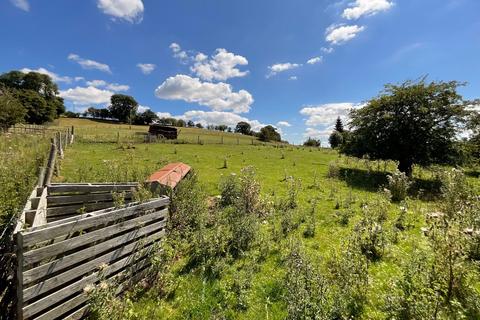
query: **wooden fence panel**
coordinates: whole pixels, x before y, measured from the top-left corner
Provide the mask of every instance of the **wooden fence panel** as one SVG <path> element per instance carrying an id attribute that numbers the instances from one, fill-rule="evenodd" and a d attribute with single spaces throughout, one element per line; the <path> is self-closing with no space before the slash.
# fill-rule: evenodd
<path id="1" fill-rule="evenodd" d="M 87 286 L 94 285 L 101 281 L 127 282 L 141 275 L 150 265 L 149 253 L 164 236 L 168 215 L 169 197 L 162 197 L 142 203 L 131 203 L 122 208 L 110 208 L 81 214 L 27 228 L 19 228 L 16 234 L 18 263 L 17 270 L 17 296 L 18 306 L 17 313 L 19 319 L 79 319 L 84 317 L 88 310 L 88 295 L 84 290 Z M 42 190 L 38 203 L 38 209 L 28 205 L 28 212 L 46 212 L 47 216 L 51 213 L 49 209 L 71 208 L 71 202 L 107 200 L 109 205 L 113 204 L 110 198 L 112 190 L 129 192 L 136 184 L 102 184 L 94 185 L 86 184 L 66 185 L 55 184 Z M 125 286 L 119 286 L 118 291 L 124 290 Z M 60 206 L 51 208 L 50 205 Z"/>

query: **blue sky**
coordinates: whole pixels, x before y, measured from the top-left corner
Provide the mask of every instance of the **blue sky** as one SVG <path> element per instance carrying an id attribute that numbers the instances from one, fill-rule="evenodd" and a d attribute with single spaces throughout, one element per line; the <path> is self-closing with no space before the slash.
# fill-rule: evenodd
<path id="1" fill-rule="evenodd" d="M 480 0 L 346 0 L 342 1 L 302 0 L 263 0 L 259 1 L 191 0 L 160 1 L 156 0 L 2 0 L 0 4 L 0 73 L 15 69 L 42 71 L 53 75 L 70 110 L 80 111 L 90 106 L 102 107 L 108 104 L 109 97 L 115 92 L 133 95 L 143 108 L 204 123 L 233 125 L 240 120 L 248 119 L 256 129 L 265 124 L 277 125 L 285 139 L 298 144 L 310 135 L 325 140 L 337 115 L 345 117 L 349 109 L 376 95 L 386 83 L 396 83 L 426 75 L 432 80 L 457 80 L 469 82 L 460 92 L 468 99 L 480 97 Z"/>

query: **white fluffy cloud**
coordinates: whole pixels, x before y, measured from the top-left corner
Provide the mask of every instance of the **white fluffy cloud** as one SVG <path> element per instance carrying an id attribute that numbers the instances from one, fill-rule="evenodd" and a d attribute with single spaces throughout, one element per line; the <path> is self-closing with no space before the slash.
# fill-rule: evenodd
<path id="1" fill-rule="evenodd" d="M 76 86 L 78 87 L 68 89 L 66 90 L 60 91 L 60 96 L 76 105 L 87 105 L 92 104 L 96 105 L 101 104 L 106 104 L 110 102 L 110 99 L 114 92 L 107 90 L 97 88 L 93 86 L 84 87 L 80 87 Z"/>
<path id="2" fill-rule="evenodd" d="M 374 15 L 382 11 L 387 11 L 393 6 L 393 2 L 386 0 L 356 0 L 355 2 L 351 3 L 349 8 L 346 8 L 343 12 L 342 17 L 343 17 L 349 20 L 359 19 L 360 17 Z"/>
<path id="3" fill-rule="evenodd" d="M 140 113 L 142 113 L 148 110 L 150 110 L 150 107 L 148 106 L 139 105 L 137 108 L 137 112 Z"/>
<path id="4" fill-rule="evenodd" d="M 143 18 L 144 6 L 142 0 L 98 0 L 97 7 L 101 10 L 106 14 L 111 16 L 115 18 L 122 19 L 132 23 L 141 22 Z"/>
<path id="5" fill-rule="evenodd" d="M 268 78 L 282 72 L 286 72 L 284 71 L 295 69 L 301 66 L 301 64 L 293 63 L 287 62 L 289 63 L 279 63 L 268 67 L 270 71 L 271 72 L 267 75 L 267 79 Z"/>
<path id="6" fill-rule="evenodd" d="M 333 125 L 335 121 L 339 116 L 344 119 L 348 117 L 348 114 L 351 109 L 361 107 L 361 104 L 349 103 L 330 103 L 332 104 L 327 104 L 312 106 L 307 106 L 301 109 L 300 112 L 302 115 L 307 116 L 306 125 L 311 126 L 324 126 Z"/>
<path id="7" fill-rule="evenodd" d="M 106 64 L 101 63 L 96 61 L 82 58 L 78 55 L 73 53 L 68 55 L 68 59 L 72 61 L 76 62 L 84 69 L 96 69 L 104 72 L 111 73 L 110 67 Z"/>
<path id="8" fill-rule="evenodd" d="M 141 71 L 143 74 L 147 75 L 154 71 L 154 70 L 156 67 L 156 65 L 155 64 L 145 63 L 138 63 L 137 66 Z"/>
<path id="9" fill-rule="evenodd" d="M 334 45 L 342 44 L 351 40 L 356 37 L 358 33 L 362 32 L 365 28 L 364 26 L 352 25 L 333 25 L 327 28 L 326 35 L 326 41 Z"/>
<path id="10" fill-rule="evenodd" d="M 278 123 L 277 121 L 277 126 L 278 126 L 281 127 L 279 126 L 287 127 L 291 127 L 291 124 L 289 122 L 285 121 L 279 121 Z"/>
<path id="11" fill-rule="evenodd" d="M 72 82 L 73 79 L 71 77 L 65 76 L 60 76 L 57 74 L 46 69 L 41 67 L 42 68 L 34 69 L 26 68 L 22 68 L 20 71 L 24 73 L 35 72 L 47 75 L 51 77 L 54 82 L 63 82 L 68 83 Z M 76 77 L 75 80 L 77 79 Z"/>
<path id="12" fill-rule="evenodd" d="M 322 145 L 325 143 L 328 137 L 332 132 L 333 128 L 322 129 L 310 128 L 306 128 L 306 129 L 303 135 L 306 138 L 314 138 L 322 140 Z"/>
<path id="13" fill-rule="evenodd" d="M 243 77 L 247 75 L 249 71 L 242 71 L 237 68 L 237 66 L 248 65 L 248 61 L 245 57 L 231 53 L 224 49 L 221 48 L 216 50 L 215 54 L 209 59 L 204 53 L 198 53 L 195 57 L 195 62 L 191 69 L 196 75 L 202 79 L 207 81 L 218 80 L 224 81 L 236 77 Z"/>
<path id="14" fill-rule="evenodd" d="M 93 81 L 88 81 L 85 83 L 89 86 L 98 87 L 103 87 L 107 89 L 115 92 L 120 91 L 127 91 L 131 88 L 127 85 L 123 85 L 115 83 L 109 83 L 103 80 L 91 80 Z"/>
<path id="15" fill-rule="evenodd" d="M 182 115 L 176 117 L 186 120 L 191 120 L 195 122 L 198 122 L 205 126 L 210 124 L 215 125 L 219 125 L 223 124 L 231 127 L 235 127 L 238 122 L 243 121 L 248 122 L 251 126 L 253 131 L 258 131 L 266 125 L 257 120 L 251 120 L 247 118 L 232 112 L 210 111 L 191 110 L 186 112 Z"/>
<path id="16" fill-rule="evenodd" d="M 182 50 L 181 46 L 179 44 L 175 43 L 171 43 L 169 47 L 172 51 L 173 52 L 173 56 L 178 59 L 183 63 L 187 63 L 187 62 L 189 59 L 190 58 L 186 52 L 187 51 Z"/>
<path id="17" fill-rule="evenodd" d="M 28 1 L 26 0 L 10 0 L 11 3 L 18 8 L 24 11 L 28 11 L 27 12 L 30 10 L 30 6 Z"/>
<path id="18" fill-rule="evenodd" d="M 314 57 L 308 60 L 307 63 L 308 64 L 313 65 L 319 63 L 323 61 L 323 57 L 319 56 L 320 57 Z"/>
<path id="19" fill-rule="evenodd" d="M 254 100 L 251 94 L 245 90 L 241 90 L 233 93 L 231 85 L 222 82 L 218 83 L 201 82 L 199 78 L 193 78 L 187 75 L 177 75 L 168 78 L 155 90 L 155 94 L 158 98 L 170 100 L 183 100 L 190 103 L 197 103 L 210 108 L 215 111 L 232 111 L 236 113 L 241 113 L 248 112 Z"/>
<path id="20" fill-rule="evenodd" d="M 290 81 L 294 81 L 298 80 L 298 77 L 296 76 L 290 76 L 289 79 Z"/>

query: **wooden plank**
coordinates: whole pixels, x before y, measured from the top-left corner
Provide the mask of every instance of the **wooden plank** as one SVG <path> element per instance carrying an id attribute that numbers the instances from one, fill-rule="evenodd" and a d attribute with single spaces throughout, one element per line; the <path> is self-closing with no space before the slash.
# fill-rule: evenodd
<path id="1" fill-rule="evenodd" d="M 49 195 L 60 193 L 60 194 L 72 192 L 73 193 L 87 193 L 98 192 L 121 191 L 131 191 L 132 188 L 136 188 L 140 185 L 137 183 L 129 183 L 125 184 L 85 184 L 81 185 L 77 184 L 73 184 L 53 185 L 49 186 Z"/>
<path id="2" fill-rule="evenodd" d="M 93 193 L 95 194 L 72 195 L 65 195 L 49 196 L 47 197 L 48 201 L 48 207 L 68 204 L 80 203 L 84 203 L 102 201 L 111 201 L 114 199 L 114 195 L 111 193 Z M 133 196 L 132 192 L 125 192 L 125 199 L 131 199 Z"/>
<path id="3" fill-rule="evenodd" d="M 78 292 L 82 292 L 85 287 L 95 283 L 103 277 L 106 277 L 119 271 L 131 265 L 132 265 L 132 269 L 139 269 L 149 264 L 149 259 L 137 260 L 137 263 L 133 264 L 132 257 L 131 255 L 114 263 L 103 270 L 96 272 L 69 285 L 47 296 L 28 305 L 23 308 L 23 316 L 27 318 L 31 317 L 50 307 L 50 306 L 59 302 L 65 298 L 70 296 Z"/>
<path id="4" fill-rule="evenodd" d="M 47 163 L 46 175 L 45 178 L 44 185 L 49 185 L 53 176 L 54 166 L 55 166 L 56 152 L 56 147 L 53 141 L 52 140 L 49 157 Z"/>
<path id="5" fill-rule="evenodd" d="M 77 320 L 85 318 L 88 313 L 88 305 L 86 305 L 71 314 L 64 316 L 63 320 Z M 72 137 L 73 139 L 73 136 Z"/>
<path id="6" fill-rule="evenodd" d="M 93 271 L 103 264 L 108 264 L 133 252 L 138 251 L 164 236 L 164 230 L 165 224 L 157 224 L 156 229 L 154 229 L 159 231 L 144 239 L 140 237 L 134 242 L 128 245 L 120 247 L 117 249 L 106 254 L 84 263 L 74 268 L 66 270 L 65 272 L 34 285 L 23 290 L 23 297 L 24 301 L 28 301 L 37 296 L 53 289 L 67 282 Z"/>
<path id="7" fill-rule="evenodd" d="M 103 209 L 110 208 L 114 207 L 114 201 L 108 201 L 106 202 L 98 202 L 94 203 L 76 204 L 63 206 L 59 207 L 47 208 L 47 218 L 64 215 L 73 214 L 80 214 L 79 211 L 84 208 L 86 212 L 95 211 Z M 125 201 L 128 202 L 128 200 Z"/>
<path id="8" fill-rule="evenodd" d="M 62 316 L 72 310 L 85 303 L 88 299 L 87 294 L 82 292 L 78 295 L 62 304 L 53 308 L 33 319 L 38 320 L 49 320 L 57 318 L 58 316 Z M 86 306 L 83 307 L 79 310 L 85 310 Z M 62 319 L 67 319 L 68 318 L 62 317 Z"/>
<path id="9" fill-rule="evenodd" d="M 57 223 L 48 224 L 43 227 L 22 231 L 24 236 L 24 246 L 28 246 L 39 242 L 54 238 L 61 235 L 75 232 L 93 227 L 101 224 L 105 224 L 119 219 L 120 218 L 125 218 L 145 210 L 160 208 L 168 205 L 170 201 L 168 197 L 162 197 L 164 198 L 157 199 L 147 202 L 130 206 L 116 210 L 106 209 L 81 215 L 77 217 L 66 219 Z"/>
<path id="10" fill-rule="evenodd" d="M 166 220 L 167 209 L 159 212 L 155 212 L 137 217 L 132 219 L 87 233 L 39 248 L 24 253 L 24 267 L 47 258 L 61 254 L 67 251 L 73 250 L 77 248 L 103 239 L 131 229 L 140 227 L 140 226 L 153 220 L 161 219 Z"/>
<path id="11" fill-rule="evenodd" d="M 47 188 L 44 188 L 37 207 L 34 218 L 33 222 L 32 227 L 35 227 L 40 226 L 46 224 L 47 220 L 46 218 L 47 214 Z"/>
<path id="12" fill-rule="evenodd" d="M 91 258 L 118 247 L 121 244 L 134 240 L 136 240 L 162 227 L 159 225 L 150 225 L 139 230 L 135 230 L 128 233 L 82 250 L 48 263 L 26 271 L 25 270 L 23 276 L 24 286 L 39 279 L 45 278 L 49 275 L 70 267 L 80 262 Z M 146 241 L 156 236 L 152 235 L 146 238 Z M 163 236 L 165 231 L 161 230 L 159 236 Z M 121 250 L 120 251 L 126 250 L 129 248 Z"/>

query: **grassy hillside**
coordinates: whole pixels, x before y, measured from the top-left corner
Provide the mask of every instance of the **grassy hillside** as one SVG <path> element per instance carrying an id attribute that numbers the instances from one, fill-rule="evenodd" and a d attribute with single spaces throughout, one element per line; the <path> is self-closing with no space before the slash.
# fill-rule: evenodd
<path id="1" fill-rule="evenodd" d="M 148 132 L 148 126 L 141 126 L 113 123 L 108 121 L 74 118 L 61 118 L 55 121 L 54 126 L 66 127 L 71 126 L 75 126 L 77 137 L 86 142 L 103 142 L 108 141 L 115 142 L 119 141 L 124 143 L 131 142 L 139 142 L 143 141 L 143 134 Z M 179 131 L 178 142 L 197 143 L 199 141 L 204 144 L 219 144 L 223 142 L 225 144 L 257 144 L 259 143 L 256 137 L 247 136 L 239 134 L 194 128 L 178 128 Z"/>

